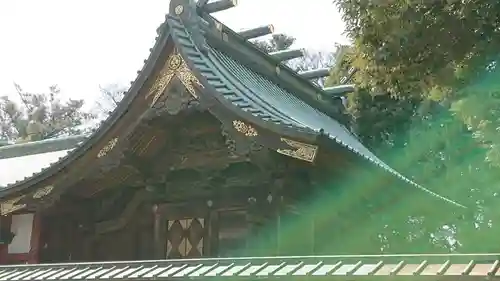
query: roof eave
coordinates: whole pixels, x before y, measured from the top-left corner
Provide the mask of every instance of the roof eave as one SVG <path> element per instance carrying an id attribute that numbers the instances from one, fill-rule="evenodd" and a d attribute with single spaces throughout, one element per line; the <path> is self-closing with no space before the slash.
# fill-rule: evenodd
<path id="1" fill-rule="evenodd" d="M 222 96 L 215 87 L 214 85 L 224 85 L 223 79 L 217 73 L 211 73 L 215 67 L 210 62 L 203 58 L 202 51 L 198 48 L 197 43 L 190 35 L 189 28 L 184 25 L 182 18 L 171 14 L 167 16 L 167 21 L 172 29 L 172 37 L 176 47 L 177 51 L 192 73 L 200 84 L 194 83 L 193 85 L 197 90 L 197 98 L 201 105 L 205 108 L 223 124 L 223 128 L 229 132 L 234 136 L 238 143 L 249 143 L 254 141 L 271 149 L 279 151 L 286 149 L 290 149 L 290 145 L 282 138 L 288 138 L 298 141 L 302 141 L 307 144 L 315 144 L 319 133 L 308 128 L 292 127 L 265 121 L 238 107 Z M 206 77 L 211 77 L 209 82 Z M 313 158 L 307 161 L 313 161 Z"/>

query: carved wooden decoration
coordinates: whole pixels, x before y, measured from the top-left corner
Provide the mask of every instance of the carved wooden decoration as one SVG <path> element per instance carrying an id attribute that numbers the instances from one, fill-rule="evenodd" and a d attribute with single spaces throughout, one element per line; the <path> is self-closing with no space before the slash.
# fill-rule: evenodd
<path id="1" fill-rule="evenodd" d="M 174 52 L 167 60 L 166 64 L 160 72 L 149 92 L 145 98 L 148 99 L 152 96 L 151 106 L 154 106 L 163 94 L 168 85 L 169 85 L 174 77 L 178 78 L 188 91 L 194 98 L 198 98 L 196 92 L 194 85 L 198 85 L 198 86 L 203 88 L 203 86 L 189 68 L 189 67 L 183 59 L 181 55 L 176 52 Z"/>
<path id="2" fill-rule="evenodd" d="M 161 112 L 166 112 L 171 115 L 175 115 L 182 111 L 199 104 L 192 94 L 190 94 L 186 87 L 179 85 L 175 85 L 175 87 L 170 88 L 168 94 L 164 96 L 161 100 L 158 101 L 154 107 Z"/>
<path id="3" fill-rule="evenodd" d="M 205 220 L 202 218 L 186 218 L 188 219 L 173 220 L 169 220 L 167 226 L 167 238 L 166 257 L 170 259 L 173 258 L 194 258 L 203 256 L 203 248 L 205 232 Z"/>
<path id="4" fill-rule="evenodd" d="M 245 122 L 239 120 L 235 120 L 232 122 L 235 130 L 245 135 L 245 136 L 252 137 L 258 136 L 258 133 L 256 129 L 250 125 L 245 123 Z"/>
<path id="5" fill-rule="evenodd" d="M 277 149 L 277 152 L 281 154 L 309 162 L 314 162 L 317 152 L 319 146 L 304 143 L 292 140 L 285 138 L 281 138 L 281 141 L 285 142 L 288 145 L 294 149 Z"/>
<path id="6" fill-rule="evenodd" d="M 44 197 L 48 195 L 54 188 L 54 186 L 53 185 L 49 185 L 38 189 L 34 192 L 32 197 L 35 199 L 39 199 Z"/>
<path id="7" fill-rule="evenodd" d="M 24 195 L 11 199 L 7 200 L 1 203 L 0 204 L 0 213 L 1 215 L 5 215 L 9 214 L 18 210 L 20 210 L 26 207 L 26 204 L 18 204 L 19 201 L 24 198 Z"/>
<path id="8" fill-rule="evenodd" d="M 133 197 L 127 204 L 125 208 L 118 218 L 113 219 L 99 222 L 95 224 L 95 230 L 96 234 L 102 234 L 110 232 L 119 230 L 125 227 L 133 217 L 133 215 L 137 213 L 139 208 L 144 201 L 147 197 L 147 193 L 144 189 L 140 191 L 135 193 Z"/>
<path id="9" fill-rule="evenodd" d="M 116 137 L 112 139 L 107 143 L 107 145 L 102 148 L 97 155 L 98 158 L 101 158 L 105 156 L 115 147 L 118 142 L 118 138 Z"/>

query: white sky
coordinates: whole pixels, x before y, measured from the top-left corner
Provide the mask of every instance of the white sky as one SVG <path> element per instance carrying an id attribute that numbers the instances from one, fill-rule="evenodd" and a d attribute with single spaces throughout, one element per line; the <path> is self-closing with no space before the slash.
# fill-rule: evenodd
<path id="1" fill-rule="evenodd" d="M 25 89 L 31 91 L 44 91 L 50 84 L 58 84 L 67 97 L 86 98 L 88 103 L 93 103 L 99 93 L 98 86 L 113 83 L 123 83 L 127 85 L 133 79 L 147 57 L 156 35 L 156 29 L 163 21 L 169 5 L 169 0 L 42 0 L 0 0 L 0 95 L 14 95 L 13 81 L 19 84 Z M 287 33 L 297 38 L 297 46 L 301 47 L 328 50 L 333 50 L 334 44 L 348 42 L 342 34 L 343 24 L 332 0 L 239 0 L 239 5 L 235 8 L 215 14 L 218 19 L 236 31 L 268 24 L 274 24 L 276 33 Z"/>

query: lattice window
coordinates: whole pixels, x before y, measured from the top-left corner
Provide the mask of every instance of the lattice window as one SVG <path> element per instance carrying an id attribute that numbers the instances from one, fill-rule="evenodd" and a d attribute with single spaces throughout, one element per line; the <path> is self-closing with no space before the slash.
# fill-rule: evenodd
<path id="1" fill-rule="evenodd" d="M 205 219 L 201 218 L 187 218 L 189 219 L 169 220 L 167 224 L 167 237 L 166 258 L 190 258 L 203 256 L 204 243 L 205 237 Z"/>

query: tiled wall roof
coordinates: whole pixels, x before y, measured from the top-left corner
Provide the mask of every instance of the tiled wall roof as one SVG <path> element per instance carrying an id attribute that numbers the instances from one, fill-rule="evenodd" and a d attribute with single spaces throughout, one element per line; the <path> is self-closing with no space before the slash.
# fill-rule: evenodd
<path id="1" fill-rule="evenodd" d="M 326 278 L 350 280 L 369 278 L 423 279 L 430 280 L 445 277 L 467 279 L 480 279 L 497 276 L 500 263 L 495 254 L 486 255 L 452 255 L 448 256 L 432 255 L 368 256 L 319 256 L 295 257 L 239 258 L 178 260 L 84 263 L 40 265 L 0 266 L 0 280 L 131 280 L 135 279 L 146 280 L 185 279 L 201 278 L 205 279 L 216 278 L 242 279 L 271 278 L 301 279 L 308 278 Z"/>

